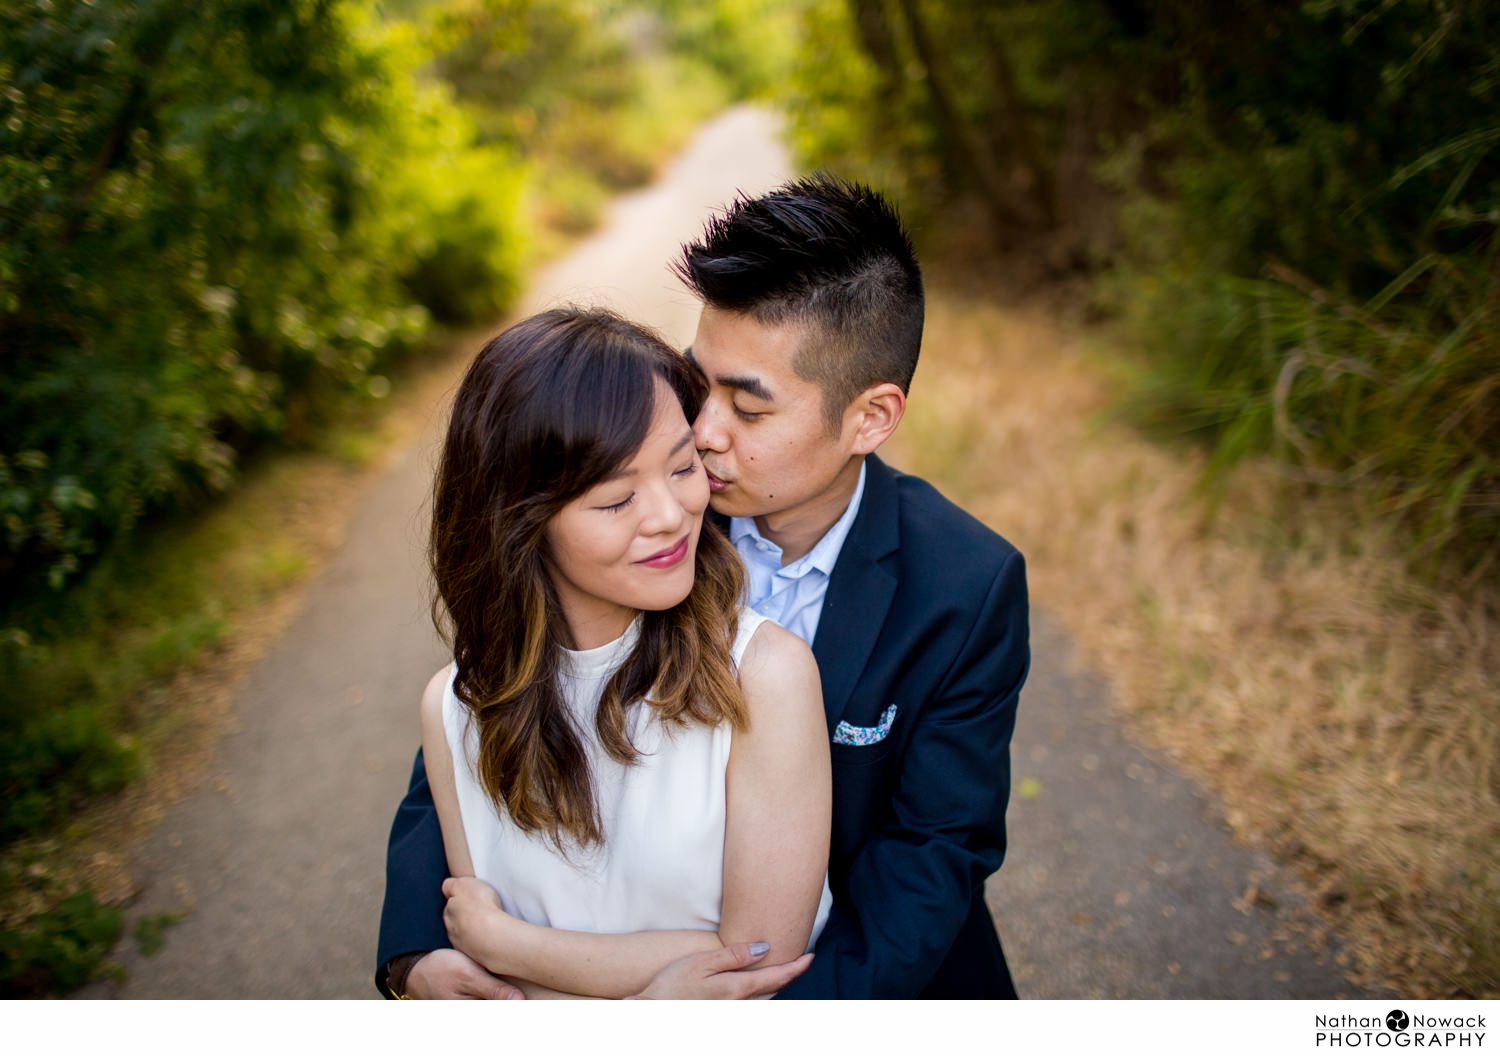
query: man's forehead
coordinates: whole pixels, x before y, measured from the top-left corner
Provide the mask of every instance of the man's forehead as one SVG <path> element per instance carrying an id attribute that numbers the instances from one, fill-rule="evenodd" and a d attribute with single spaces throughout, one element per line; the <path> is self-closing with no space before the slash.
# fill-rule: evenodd
<path id="1" fill-rule="evenodd" d="M 773 373 L 797 357 L 809 335 L 809 326 L 801 320 L 774 322 L 762 321 L 749 314 L 705 307 L 701 314 L 695 337 L 688 350 L 689 354 L 696 353 L 695 361 L 701 364 L 704 358 L 711 360 L 711 365 L 718 365 L 726 359 L 733 361 L 734 368 Z"/>

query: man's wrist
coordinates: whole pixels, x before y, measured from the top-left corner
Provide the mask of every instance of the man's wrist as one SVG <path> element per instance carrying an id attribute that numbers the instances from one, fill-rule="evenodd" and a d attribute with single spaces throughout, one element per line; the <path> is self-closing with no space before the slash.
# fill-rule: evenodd
<path id="1" fill-rule="evenodd" d="M 387 988 L 395 1000 L 407 1000 L 406 986 L 411 971 L 416 964 L 431 951 L 417 951 L 396 956 L 388 962 L 386 974 Z"/>

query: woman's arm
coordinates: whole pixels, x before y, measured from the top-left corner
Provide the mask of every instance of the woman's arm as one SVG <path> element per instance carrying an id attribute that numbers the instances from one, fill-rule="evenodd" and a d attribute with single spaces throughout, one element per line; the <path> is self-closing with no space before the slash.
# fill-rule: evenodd
<path id="1" fill-rule="evenodd" d="M 721 947 L 714 932 L 699 930 L 648 931 L 618 934 L 603 934 L 561 929 L 528 923 L 505 913 L 494 887 L 475 877 L 445 880 L 443 890 L 448 901 L 443 915 L 451 943 L 493 973 L 516 983 L 533 996 L 529 983 L 570 995 L 621 998 L 640 993 L 660 969 L 685 955 Z"/>
<path id="2" fill-rule="evenodd" d="M 440 824 L 451 877 L 443 883 L 443 892 L 449 899 L 443 915 L 456 949 L 472 957 L 493 974 L 506 976 L 505 981 L 521 989 L 529 999 L 575 998 L 565 984 L 533 982 L 517 968 L 496 966 L 534 963 L 538 935 L 561 942 L 547 944 L 547 957 L 578 961 L 585 972 L 598 972 L 601 966 L 590 964 L 590 957 L 627 954 L 634 958 L 645 957 L 654 964 L 656 947 L 671 952 L 662 959 L 663 965 L 686 953 L 705 949 L 704 940 L 718 946 L 711 933 L 644 933 L 652 939 L 631 950 L 596 951 L 587 944 L 570 949 L 565 937 L 580 935 L 531 925 L 505 914 L 494 888 L 475 878 L 461 819 L 452 757 L 443 720 L 443 701 L 452 666 L 434 674 L 423 694 L 420 707 L 421 731 L 428 778 Z M 656 936 L 682 937 L 689 941 L 662 943 Z M 637 988 L 614 996 L 627 996 L 646 986 L 650 972 Z M 622 968 L 604 968 L 605 977 L 621 974 Z"/>
<path id="3" fill-rule="evenodd" d="M 735 733 L 729 761 L 723 912 L 718 933 L 724 945 L 765 940 L 772 947 L 758 965 L 769 966 L 791 961 L 805 953 L 826 877 L 831 827 L 831 766 L 819 675 L 811 650 L 800 638 L 769 622 L 753 636 L 740 668 L 740 682 L 749 708 L 750 728 Z"/>
<path id="4" fill-rule="evenodd" d="M 563 992 L 620 998 L 642 992 L 661 969 L 685 956 L 739 942 L 769 942 L 771 950 L 758 964 L 769 965 L 794 960 L 804 952 L 814 920 L 826 872 L 831 816 L 831 776 L 818 673 L 810 649 L 796 637 L 773 624 L 763 624 L 751 640 L 739 670 L 750 719 L 749 728 L 734 732 L 726 776 L 727 802 L 723 910 L 719 931 L 660 931 L 625 934 L 593 934 L 532 925 L 505 915 L 493 889 L 477 880 L 450 880 L 443 887 L 450 900 L 444 916 L 454 945 L 498 975 L 528 979 Z"/>
<path id="5" fill-rule="evenodd" d="M 422 696 L 420 710 L 423 755 L 425 760 L 428 781 L 440 823 L 450 875 L 454 877 L 473 877 L 473 868 L 463 829 L 454 773 L 454 761 L 449 746 L 443 719 L 443 700 L 451 670 L 450 665 L 438 671 L 429 682 Z"/>

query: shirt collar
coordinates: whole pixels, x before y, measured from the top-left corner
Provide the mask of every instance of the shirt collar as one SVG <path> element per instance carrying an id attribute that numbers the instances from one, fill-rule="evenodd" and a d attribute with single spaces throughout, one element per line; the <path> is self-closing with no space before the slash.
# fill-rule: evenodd
<path id="1" fill-rule="evenodd" d="M 827 576 L 831 575 L 845 541 L 858 514 L 866 482 L 866 464 L 862 461 L 856 487 L 844 512 L 807 554 L 781 569 L 777 574 L 797 579 L 815 569 Z M 775 548 L 779 557 L 780 549 L 763 537 L 751 517 L 733 517 L 730 523 L 730 539 L 738 548 L 742 540 L 749 539 L 752 543 L 764 541 Z"/>

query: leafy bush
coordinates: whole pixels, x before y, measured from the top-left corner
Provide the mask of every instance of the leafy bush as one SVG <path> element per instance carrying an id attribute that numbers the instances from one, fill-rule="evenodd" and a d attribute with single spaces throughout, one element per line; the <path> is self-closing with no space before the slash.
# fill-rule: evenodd
<path id="1" fill-rule="evenodd" d="M 1107 272 L 1098 303 L 1128 319 L 1146 360 L 1133 407 L 1146 423 L 1211 445 L 1218 466 L 1257 451 L 1279 455 L 1297 479 L 1357 490 L 1472 568 L 1500 549 L 1500 386 L 1500 126 L 1500 10 L 1479 0 L 1394 0 L 1390 2 L 1258 0 L 1225 8 L 1179 0 L 1071 0 L 939 5 L 926 0 L 806 0 L 802 56 L 786 88 L 801 156 L 888 187 L 933 225 L 948 205 L 968 198 L 983 203 L 992 245 L 1058 269 L 1084 266 Z"/>
<path id="2" fill-rule="evenodd" d="M 676 0 L 462 0 L 433 6 L 424 22 L 426 40 L 435 57 L 431 68 L 477 122 L 480 142 L 527 159 L 535 212 L 542 226 L 575 236 L 594 227 L 610 194 L 648 182 L 666 150 L 701 120 L 730 101 L 721 81 L 676 31 Z M 733 0 L 716 0 L 701 15 L 732 5 Z"/>
<path id="3" fill-rule="evenodd" d="M 93 550 L 147 513 L 229 486 L 240 450 L 271 437 L 298 440 L 331 400 L 360 387 L 379 362 L 420 339 L 430 314 L 412 292 L 433 296 L 446 317 L 491 310 L 514 282 L 513 166 L 493 157 L 495 181 L 479 187 L 470 168 L 456 179 L 438 168 L 470 145 L 453 137 L 459 121 L 438 89 L 417 84 L 412 71 L 425 58 L 409 30 L 380 23 L 364 5 L 303 0 L 270 6 L 255 0 L 33 0 L 0 8 L 0 331 L 8 353 L 0 369 L 4 534 L 0 538 L 0 585 L 19 591 L 44 578 L 57 585 Z M 456 306 L 442 284 L 449 278 L 484 287 Z"/>
<path id="4" fill-rule="evenodd" d="M 53 910 L 35 916 L 22 928 L 0 931 L 0 994 L 9 997 L 33 997 L 75 989 L 96 978 L 105 967 L 105 957 L 117 939 L 123 924 L 123 910 L 98 904 L 93 892 L 85 889 L 63 899 Z"/>
<path id="5" fill-rule="evenodd" d="M 1143 338 L 1151 368 L 1133 399 L 1141 419 L 1168 431 L 1198 433 L 1213 442 L 1218 466 L 1255 452 L 1274 452 L 1297 480 L 1359 489 L 1389 513 L 1401 515 L 1431 547 L 1441 546 L 1470 568 L 1500 546 L 1500 305 L 1500 124 L 1500 19 L 1482 4 L 1436 5 L 1411 0 L 1371 11 L 1341 1 L 1273 12 L 1261 23 L 1235 26 L 1236 38 L 1216 37 L 1183 87 L 1184 101 L 1147 128 L 1131 147 L 1136 170 L 1151 156 L 1162 159 L 1156 176 L 1170 195 L 1137 196 L 1126 223 L 1130 252 L 1115 301 Z"/>
<path id="6" fill-rule="evenodd" d="M 300 443 L 330 410 L 369 391 L 374 374 L 421 339 L 432 319 L 465 324 L 496 317 L 514 294 L 522 248 L 518 200 L 525 169 L 507 150 L 474 147 L 477 131 L 443 86 L 416 77 L 428 57 L 412 27 L 379 21 L 368 4 L 314 0 L 37 0 L 0 5 L 0 344 L 0 629 L 0 843 L 51 826 L 78 802 L 128 782 L 143 762 L 122 702 L 122 688 L 172 671 L 213 636 L 213 619 L 200 620 L 202 636 L 142 646 L 138 660 L 105 677 L 97 664 L 53 662 L 55 643 L 78 630 L 80 576 L 148 515 L 188 508 L 232 485 L 242 454 L 269 441 Z M 108 619 L 94 619 L 91 633 L 107 638 Z"/>

